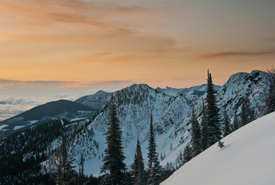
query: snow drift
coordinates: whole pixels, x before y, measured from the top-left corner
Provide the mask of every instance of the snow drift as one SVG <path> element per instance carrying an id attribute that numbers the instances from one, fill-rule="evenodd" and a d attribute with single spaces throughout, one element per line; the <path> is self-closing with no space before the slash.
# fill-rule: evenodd
<path id="1" fill-rule="evenodd" d="M 160 185 L 180 185 L 184 184 L 193 185 L 242 185 L 246 184 L 253 185 L 274 185 L 275 181 L 274 173 L 275 169 L 275 113 L 273 113 L 254 121 L 222 139 L 225 145 L 223 148 L 219 148 L 217 143 L 187 163 L 178 170 L 169 178 Z"/>

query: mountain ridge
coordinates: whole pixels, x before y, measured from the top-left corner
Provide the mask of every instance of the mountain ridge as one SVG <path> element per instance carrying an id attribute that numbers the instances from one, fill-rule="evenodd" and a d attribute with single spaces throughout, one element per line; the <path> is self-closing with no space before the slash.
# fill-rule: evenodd
<path id="1" fill-rule="evenodd" d="M 157 90 L 145 84 L 134 84 L 130 86 L 113 93 L 122 132 L 123 132 L 122 140 L 126 157 L 125 161 L 128 166 L 132 163 L 136 144 L 136 138 L 139 137 L 145 163 L 147 162 L 148 135 L 150 119 L 150 114 L 152 111 L 153 119 L 153 123 L 156 133 L 157 151 L 161 156 L 165 156 L 160 162 L 163 167 L 170 162 L 174 168 L 177 164 L 176 159 L 179 153 L 183 151 L 187 143 L 189 143 L 191 138 L 189 131 L 190 127 L 190 119 L 192 107 L 193 107 L 200 123 L 203 102 L 205 102 L 206 94 L 191 93 L 183 94 L 173 97 Z M 232 123 L 235 112 L 239 115 L 241 109 L 240 104 L 246 96 L 251 103 L 251 107 L 256 113 L 256 117 L 260 117 L 262 113 L 263 98 L 260 98 L 268 87 L 268 73 L 260 71 L 253 71 L 250 73 L 239 73 L 232 75 L 227 82 L 216 92 L 216 96 L 220 115 L 222 115 L 223 111 L 227 111 Z M 102 157 L 106 148 L 105 135 L 109 118 L 109 98 L 106 99 L 103 105 L 94 118 L 89 121 L 73 138 L 70 143 L 70 153 L 77 159 L 75 164 L 77 167 L 81 154 L 85 159 L 85 174 L 99 176 L 102 163 Z M 56 147 L 57 141 L 53 141 L 47 145 Z"/>

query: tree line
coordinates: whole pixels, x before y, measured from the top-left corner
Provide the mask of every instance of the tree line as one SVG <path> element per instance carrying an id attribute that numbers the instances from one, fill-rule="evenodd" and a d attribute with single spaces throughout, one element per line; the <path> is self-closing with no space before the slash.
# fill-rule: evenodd
<path id="1" fill-rule="evenodd" d="M 195 113 L 194 107 L 192 108 L 191 119 L 190 118 L 191 128 L 190 130 L 191 134 L 191 143 L 187 143 L 183 153 L 182 152 L 178 155 L 177 162 L 177 168 L 178 168 L 205 150 L 212 145 L 216 143 L 226 136 L 256 119 L 255 112 L 251 107 L 250 102 L 247 96 L 244 96 L 241 101 L 241 110 L 238 116 L 237 110 L 235 111 L 232 125 L 225 108 L 223 110 L 221 116 L 218 112 L 222 112 L 218 110 L 212 81 L 212 76 L 208 70 L 207 77 L 207 94 L 205 102 L 205 105 L 203 105 L 201 119 L 201 124 L 199 124 L 197 115 Z M 264 112 L 264 115 L 271 113 L 275 111 L 275 69 L 273 68 L 270 70 L 268 70 L 269 76 L 268 87 L 267 92 L 264 96 L 265 100 L 265 104 L 263 108 Z"/>

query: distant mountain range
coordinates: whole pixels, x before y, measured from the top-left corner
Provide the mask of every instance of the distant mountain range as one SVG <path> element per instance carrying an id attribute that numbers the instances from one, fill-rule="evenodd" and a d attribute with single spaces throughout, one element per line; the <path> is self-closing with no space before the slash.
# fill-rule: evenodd
<path id="1" fill-rule="evenodd" d="M 66 100 L 59 100 L 40 105 L 18 115 L 3 121 L 0 124 L 0 138 L 5 137 L 19 130 L 24 130 L 36 125 L 42 124 L 48 122 L 52 120 L 62 119 L 64 118 L 68 119 L 79 118 L 87 118 L 91 117 L 96 114 L 97 110 L 82 104 Z"/>
<path id="2" fill-rule="evenodd" d="M 100 91 L 95 94 L 80 98 L 74 102 L 66 102 L 60 101 L 62 105 L 50 103 L 52 111 L 47 111 L 46 104 L 41 106 L 43 109 L 37 107 L 29 113 L 28 111 L 10 119 L 5 121 L 0 124 L 0 133 L 3 137 L 12 133 L 10 132 L 3 136 L 3 133 L 8 129 L 13 130 L 27 119 L 32 131 L 40 127 L 30 123 L 34 120 L 43 120 L 49 117 L 56 119 L 67 118 L 69 121 L 66 131 L 70 141 L 70 151 L 77 161 L 75 165 L 77 165 L 82 153 L 85 159 L 85 174 L 99 175 L 105 148 L 106 148 L 105 133 L 107 129 L 107 123 L 109 120 L 109 96 L 114 95 L 118 116 L 123 134 L 122 138 L 123 142 L 126 164 L 130 165 L 133 161 L 136 143 L 136 138 L 139 136 L 145 164 L 147 161 L 147 152 L 150 112 L 152 112 L 154 128 L 156 132 L 157 152 L 162 156 L 161 165 L 165 166 L 168 162 L 175 165 L 177 156 L 190 141 L 190 119 L 192 107 L 194 107 L 200 123 L 203 102 L 205 101 L 207 85 L 203 85 L 184 89 L 162 88 L 154 89 L 145 84 L 134 84 L 134 85 L 112 93 Z M 217 103 L 221 116 L 224 111 L 226 111 L 232 123 L 235 112 L 239 116 L 241 109 L 241 103 L 246 96 L 249 99 L 251 107 L 255 111 L 256 117 L 262 116 L 264 103 L 264 96 L 269 84 L 269 73 L 256 70 L 249 73 L 239 73 L 233 74 L 223 86 L 215 86 Z M 60 142 L 60 135 L 54 135 L 47 142 L 45 148 L 41 149 L 40 154 L 57 147 Z M 5 141 L 11 140 L 25 132 L 31 132 L 22 130 L 18 133 L 8 136 Z M 27 150 L 22 154 L 24 159 L 33 154 L 31 150 Z M 29 140 L 20 144 L 16 143 L 17 147 L 21 147 L 26 148 L 29 144 Z M 9 147 L 3 144 L 4 140 L 0 145 L 0 149 L 4 151 Z M 76 132 L 73 125 L 81 125 Z M 64 108 L 71 106 L 69 110 Z M 89 120 L 81 120 L 81 119 L 89 118 Z M 50 123 L 47 128 L 50 130 Z M 215 76 L 213 80 L 215 83 Z M 32 137 L 36 138 L 34 134 Z"/>

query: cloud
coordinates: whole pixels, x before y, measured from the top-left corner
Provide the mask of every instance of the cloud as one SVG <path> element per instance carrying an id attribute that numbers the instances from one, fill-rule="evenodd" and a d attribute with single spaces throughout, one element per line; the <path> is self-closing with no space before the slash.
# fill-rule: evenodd
<path id="1" fill-rule="evenodd" d="M 270 42 L 275 42 L 275 37 L 269 37 L 271 38 L 267 38 L 263 39 L 263 41 Z"/>
<path id="2" fill-rule="evenodd" d="M 11 25 L 15 25 L 20 28 L 20 32 L 13 29 L 14 26 L 10 27 L 10 29 L 0 36 L 0 40 L 8 40 L 35 41 L 41 42 L 42 41 L 47 41 L 47 39 L 43 39 L 42 35 L 35 35 L 35 30 L 39 30 L 39 32 L 44 32 L 49 33 L 49 30 L 54 30 L 55 33 L 43 36 L 51 36 L 50 42 L 62 42 L 67 39 L 56 33 L 64 33 L 64 28 L 67 28 L 65 32 L 74 32 L 78 29 L 83 31 L 84 29 L 92 35 L 95 33 L 103 33 L 106 35 L 114 37 L 136 33 L 138 30 L 134 22 L 123 18 L 143 14 L 147 14 L 149 10 L 141 7 L 133 6 L 124 6 L 95 2 L 87 2 L 76 0 L 60 0 L 56 1 L 50 0 L 49 1 L 43 0 L 26 0 L 22 1 L 12 0 L 3 0 L 0 5 L 0 16 L 2 13 L 2 18 L 8 22 L 10 22 L 5 29 L 6 30 Z M 61 36 L 61 40 L 57 38 Z"/>
<path id="3" fill-rule="evenodd" d="M 1 92 L 0 99 L 0 121 L 11 117 L 28 110 L 34 107 L 51 101 L 55 101 L 60 99 L 64 99 L 73 101 L 83 96 L 92 94 L 100 90 L 104 90 L 109 92 L 113 92 L 120 89 L 133 84 L 133 82 L 129 80 L 127 81 L 114 80 L 114 81 L 88 82 L 77 82 L 55 81 L 24 81 L 10 80 L 0 79 L 0 88 Z"/>
<path id="4" fill-rule="evenodd" d="M 275 53 L 275 51 L 258 52 L 234 52 L 228 51 L 230 52 L 222 52 L 214 53 L 210 53 L 206 55 L 202 55 L 197 58 L 202 59 L 206 59 L 222 57 L 240 56 L 246 57 L 249 56 L 257 56 L 273 54 Z"/>
<path id="5" fill-rule="evenodd" d="M 126 38 L 117 42 L 115 49 L 111 47 L 108 51 L 98 52 L 84 53 L 75 57 L 75 61 L 79 62 L 90 63 L 102 63 L 107 64 L 116 63 L 133 63 L 131 64 L 140 63 L 145 63 L 158 61 L 166 59 L 170 59 L 176 57 L 184 55 L 188 50 L 184 48 L 178 47 L 176 40 L 170 37 L 162 36 L 133 36 L 135 37 Z M 129 47 L 125 47 L 126 42 Z"/>

